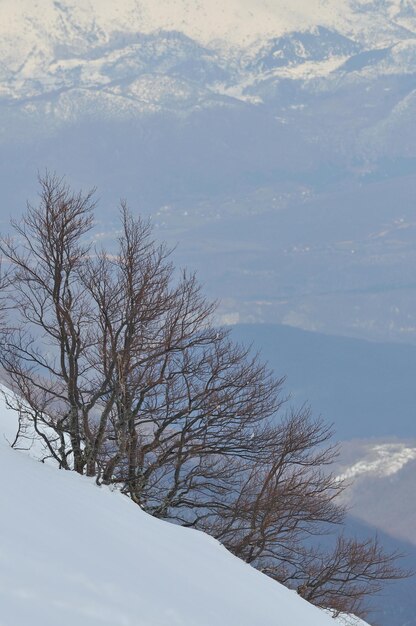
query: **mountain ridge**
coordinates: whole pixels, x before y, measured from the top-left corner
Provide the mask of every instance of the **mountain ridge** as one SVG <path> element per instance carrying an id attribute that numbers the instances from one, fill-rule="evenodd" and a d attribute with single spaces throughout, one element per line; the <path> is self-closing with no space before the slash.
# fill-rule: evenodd
<path id="1" fill-rule="evenodd" d="M 416 19 L 415 4 L 413 0 L 382 0 L 375 3 L 369 3 L 362 0 L 251 0 L 230 0 L 225 4 L 217 0 L 165 0 L 155 3 L 150 0 L 124 0 L 116 5 L 110 0 L 63 0 L 59 2 L 52 0 L 3 0 L 1 10 L 3 28 L 11 37 L 17 33 L 29 37 L 31 28 L 41 28 L 43 33 L 55 34 L 55 40 L 65 34 L 66 43 L 81 47 L 92 42 L 103 42 L 113 32 L 139 32 L 148 33 L 157 30 L 179 30 L 205 44 L 217 46 L 221 40 L 228 46 L 247 46 L 269 36 L 278 36 L 293 30 L 305 30 L 319 25 L 338 30 L 348 36 L 352 33 L 363 41 L 374 41 L 374 32 L 378 32 L 378 40 L 383 32 L 383 40 L 388 42 L 416 31 Z"/>
<path id="2" fill-rule="evenodd" d="M 96 186 L 113 201 L 126 196 L 132 204 L 153 212 L 157 225 L 193 239 L 200 227 L 219 221 L 212 247 L 226 230 L 243 241 L 255 232 L 267 239 L 269 231 L 275 231 L 266 251 L 257 247 L 257 258 L 240 258 L 241 268 L 233 267 L 229 280 L 241 289 L 238 301 L 225 311 L 245 321 L 276 321 L 318 330 L 329 325 L 331 333 L 415 341 L 416 333 L 414 283 L 410 268 L 415 251 L 410 238 L 415 229 L 411 203 L 416 167 L 416 130 L 413 122 L 416 104 L 416 1 L 380 0 L 371 3 L 348 0 L 280 1 L 231 0 L 220 9 L 218 2 L 175 0 L 168 6 L 144 0 L 102 1 L 3 0 L 0 4 L 0 150 L 5 208 L 14 213 L 30 194 L 35 172 L 47 169 L 68 175 L 75 186 Z M 322 223 L 324 233 L 331 229 L 328 237 L 316 238 L 311 218 Z M 340 320 L 327 314 L 341 298 L 347 303 L 338 308 Z M 233 290 L 219 287 L 212 295 L 226 299 Z M 207 262 L 201 270 L 202 281 L 215 263 Z M 254 35 L 246 40 L 240 24 Z M 335 213 L 343 228 L 333 227 Z M 240 217 L 248 210 L 252 224 Z M 402 265 L 403 253 L 410 262 Z M 354 309 L 357 296 L 362 304 Z"/>
<path id="3" fill-rule="evenodd" d="M 0 105 L 4 110 L 5 128 L 10 127 L 9 137 L 17 125 L 35 127 L 38 119 L 45 118 L 50 129 L 83 118 L 90 108 L 103 119 L 133 119 L 144 115 L 162 112 L 187 113 L 211 106 L 234 106 L 238 103 L 273 106 L 274 90 L 287 80 L 292 80 L 309 93 L 337 89 L 351 81 L 412 72 L 416 56 L 416 3 L 412 0 L 383 0 L 373 5 L 351 0 L 315 0 L 311 3 L 299 0 L 293 4 L 285 0 L 243 1 L 233 0 L 220 8 L 219 0 L 177 0 L 156 5 L 148 0 L 124 0 L 120 3 L 73 0 L 40 0 L 36 2 L 3 0 L 0 6 Z M 400 22 L 404 19 L 413 30 L 405 29 Z M 406 8 L 405 17 L 399 11 Z"/>

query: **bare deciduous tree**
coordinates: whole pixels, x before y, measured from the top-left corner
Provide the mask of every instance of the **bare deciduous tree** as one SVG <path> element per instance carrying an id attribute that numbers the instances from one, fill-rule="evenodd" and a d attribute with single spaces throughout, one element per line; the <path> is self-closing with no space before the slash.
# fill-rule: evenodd
<path id="1" fill-rule="evenodd" d="M 194 275 L 176 272 L 165 247 L 154 244 L 148 222 L 133 218 L 123 202 L 117 250 L 111 254 L 92 245 L 94 193 L 74 194 L 56 175 L 41 178 L 40 203 L 14 224 L 15 238 L 4 238 L 0 245 L 6 267 L 3 282 L 6 316 L 2 332 L 1 363 L 12 391 L 8 400 L 20 413 L 20 424 L 30 424 L 46 451 L 62 468 L 95 477 L 98 483 L 114 484 L 153 515 L 210 532 L 239 557 L 285 584 L 298 587 L 304 598 L 326 607 L 361 612 L 361 598 L 377 589 L 380 581 L 401 577 L 392 556 L 384 554 L 377 542 L 359 543 L 340 538 L 334 552 L 328 556 L 305 548 L 305 537 L 326 533 L 329 527 L 343 522 L 344 512 L 335 499 L 343 487 L 327 469 L 337 451 L 330 443 L 331 432 L 321 421 L 312 419 L 307 408 L 285 413 L 281 394 L 283 379 L 276 379 L 248 350 L 232 342 L 228 332 L 212 325 L 213 305 L 204 299 Z"/>
<path id="2" fill-rule="evenodd" d="M 297 586 L 298 593 L 308 601 L 319 606 L 331 608 L 335 617 L 342 613 L 351 613 L 365 618 L 369 611 L 367 603 L 368 597 L 381 591 L 385 583 L 411 576 L 412 572 L 404 570 L 397 565 L 397 559 L 403 556 L 398 553 L 385 553 L 377 537 L 373 539 L 359 540 L 352 538 L 347 538 L 341 535 L 337 539 L 334 548 L 327 552 L 317 549 L 303 550 L 301 557 L 292 569 L 291 576 L 287 582 L 293 585 L 294 581 L 303 581 Z"/>

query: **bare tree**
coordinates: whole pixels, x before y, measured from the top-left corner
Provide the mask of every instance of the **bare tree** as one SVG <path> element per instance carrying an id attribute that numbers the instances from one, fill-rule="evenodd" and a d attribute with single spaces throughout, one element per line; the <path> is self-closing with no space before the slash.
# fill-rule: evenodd
<path id="1" fill-rule="evenodd" d="M 317 549 L 302 550 L 300 558 L 292 569 L 285 583 L 293 586 L 296 581 L 301 581 L 297 588 L 299 594 L 311 603 L 331 609 L 335 618 L 341 613 L 350 613 L 364 618 L 369 614 L 368 598 L 382 590 L 385 583 L 411 576 L 412 572 L 403 569 L 397 565 L 397 561 L 402 555 L 396 552 L 387 554 L 383 549 L 377 537 L 364 540 L 349 538 L 340 535 L 337 539 L 334 548 L 327 552 Z"/>
<path id="2" fill-rule="evenodd" d="M 334 460 L 338 450 L 327 444 L 332 432 L 319 420 L 312 420 L 307 410 L 292 413 L 280 421 L 269 435 L 273 442 L 267 458 L 257 458 L 243 472 L 241 482 L 227 503 L 222 505 L 214 525 L 216 535 L 227 547 L 241 558 L 268 573 L 279 571 L 283 564 L 295 561 L 305 536 L 325 534 L 329 524 L 334 525 L 342 523 L 345 510 L 335 501 L 344 486 L 324 468 Z"/>
<path id="3" fill-rule="evenodd" d="M 83 335 L 89 332 L 92 310 L 78 279 L 81 264 L 89 252 L 89 247 L 81 242 L 82 237 L 92 228 L 94 205 L 91 192 L 85 196 L 72 194 L 56 177 L 47 177 L 41 181 L 41 200 L 39 208 L 28 207 L 27 215 L 19 222 L 12 222 L 16 237 L 3 240 L 2 251 L 4 259 L 9 265 L 4 281 L 7 296 L 12 314 L 11 322 L 4 332 L 2 351 L 2 364 L 16 393 L 21 415 L 25 413 L 44 442 L 49 454 L 65 469 L 72 467 L 79 472 L 83 472 L 84 460 L 83 444 L 88 424 L 83 420 L 80 393 L 81 380 L 87 371 L 83 359 Z"/>
<path id="4" fill-rule="evenodd" d="M 19 411 L 23 433 L 28 424 L 44 445 L 46 455 L 54 458 L 61 468 L 96 477 L 97 483 L 114 484 L 153 515 L 210 532 L 242 559 L 289 586 L 297 586 L 306 599 L 327 607 L 361 610 L 360 599 L 377 588 L 380 581 L 400 577 L 391 555 L 385 555 L 377 543 L 358 544 L 341 538 L 332 556 L 305 549 L 305 538 L 326 533 L 329 527 L 342 523 L 344 512 L 335 500 L 343 487 L 327 469 L 337 452 L 330 442 L 331 432 L 321 421 L 312 419 L 308 409 L 285 411 L 282 384 L 250 351 L 232 342 L 228 332 L 212 325 L 214 305 L 204 299 L 194 275 L 174 270 L 167 247 L 154 244 L 149 223 L 133 218 L 123 202 L 120 209 L 121 227 L 116 251 L 112 254 L 93 245 L 93 192 L 75 195 L 60 178 L 48 175 L 41 179 L 40 201 L 18 222 L 13 222 L 15 237 L 2 239 L 0 246 L 6 267 L 2 293 L 6 303 L 0 359 L 12 391 L 7 401 Z"/>
<path id="5" fill-rule="evenodd" d="M 9 383 L 17 395 L 20 413 L 29 419 L 51 455 L 61 467 L 97 477 L 98 481 L 119 483 L 138 502 L 151 501 L 152 484 L 159 494 L 166 488 L 163 511 L 170 507 L 170 501 L 185 489 L 203 489 L 194 466 L 192 484 L 184 487 L 183 471 L 198 458 L 210 483 L 209 465 L 215 463 L 217 476 L 221 458 L 258 456 L 263 448 L 270 450 L 267 422 L 282 404 L 278 394 L 281 384 L 246 350 L 232 343 L 226 331 L 212 327 L 211 315 L 215 307 L 204 299 L 193 274 L 176 275 L 165 247 L 154 245 L 148 223 L 133 219 L 123 204 L 121 210 L 121 230 L 115 255 L 93 248 L 86 238 L 93 226 L 93 194 L 73 194 L 60 179 L 48 176 L 41 180 L 40 206 L 31 207 L 20 222 L 13 222 L 16 237 L 3 239 L 1 249 L 8 266 L 3 285 L 12 315 L 3 332 L 1 358 Z M 173 457 L 178 465 L 173 473 L 170 468 Z M 172 478 L 175 486 L 165 487 Z"/>

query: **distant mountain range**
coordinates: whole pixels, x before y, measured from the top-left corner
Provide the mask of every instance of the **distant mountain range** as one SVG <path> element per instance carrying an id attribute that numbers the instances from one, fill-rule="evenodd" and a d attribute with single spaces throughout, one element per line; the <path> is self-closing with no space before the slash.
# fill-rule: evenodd
<path id="1" fill-rule="evenodd" d="M 416 260 L 414 202 L 416 187 L 416 4 L 415 0 L 230 0 L 225 3 L 215 0 L 126 0 L 116 3 L 109 0 L 3 0 L 0 4 L 0 147 L 3 224 L 35 195 L 36 172 L 49 168 L 67 176 L 75 186 L 97 186 L 102 199 L 100 228 L 111 240 L 116 201 L 125 196 L 135 210 L 150 213 L 163 238 L 180 246 L 177 259 L 197 268 L 210 296 L 222 298 L 221 321 L 280 322 L 307 329 L 381 340 L 416 342 L 416 284 L 412 269 Z"/>
<path id="2" fill-rule="evenodd" d="M 73 0 L 55 1 L 3 0 L 0 10 L 0 105 L 3 110 L 3 140 L 23 127 L 25 137 L 43 119 L 42 133 L 87 118 L 120 120 L 158 112 L 193 112 L 203 107 L 237 106 L 239 102 L 279 109 L 278 122 L 299 124 L 306 121 L 304 108 L 312 108 L 318 92 L 332 98 L 355 82 L 359 91 L 363 81 L 401 77 L 402 81 L 414 72 L 416 53 L 416 11 L 414 2 L 387 0 L 370 3 L 348 0 L 244 1 L 232 0 L 223 5 L 217 0 L 160 2 L 156 4 L 148 0 L 126 0 L 116 3 Z M 413 89 L 407 84 L 406 93 L 396 94 L 394 105 L 390 107 L 394 120 L 409 107 Z M 379 98 L 369 92 L 361 106 L 373 108 Z M 282 84 L 291 80 L 296 87 L 282 99 Z M 375 122 L 373 110 L 370 121 Z"/>

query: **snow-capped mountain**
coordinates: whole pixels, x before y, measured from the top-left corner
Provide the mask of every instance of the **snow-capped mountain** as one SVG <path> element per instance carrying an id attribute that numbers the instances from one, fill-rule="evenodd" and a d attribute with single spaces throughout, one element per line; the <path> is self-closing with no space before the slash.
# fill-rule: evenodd
<path id="1" fill-rule="evenodd" d="M 101 196 L 109 198 L 103 220 L 114 213 L 114 202 L 125 195 L 135 207 L 154 212 L 155 222 L 174 239 L 190 237 L 185 263 L 201 264 L 201 279 L 213 285 L 211 296 L 224 298 L 224 320 L 282 322 L 308 329 L 380 339 L 416 340 L 415 294 L 409 295 L 414 248 L 409 235 L 415 230 L 411 202 L 416 164 L 416 0 L 228 0 L 119 0 L 0 0 L 0 152 L 3 198 L 1 219 L 14 212 L 32 195 L 36 173 L 47 168 L 67 174 L 75 185 L 98 186 Z M 234 221 L 238 216 L 242 250 L 253 232 L 263 228 L 262 239 L 249 264 L 247 255 L 224 276 L 229 259 L 219 257 L 216 243 L 228 233 L 238 236 Z M 194 241 L 209 221 L 213 238 L 192 257 Z M 309 214 L 329 226 L 318 242 Z M 333 206 L 344 212 L 342 227 L 330 229 Z M 285 219 L 287 209 L 298 232 L 295 238 Z M 202 258 L 203 251 L 215 249 L 216 260 Z M 218 262 L 222 278 L 208 275 Z M 266 228 L 259 222 L 258 214 L 268 212 Z M 339 289 L 348 301 L 339 306 Z M 314 258 L 304 269 L 304 254 Z M 365 219 L 365 228 L 354 227 Z"/>
<path id="2" fill-rule="evenodd" d="M 365 476 L 369 477 L 380 478 L 393 476 L 399 472 L 409 463 L 416 460 L 416 446 L 409 443 L 399 442 L 381 443 L 367 444 L 361 447 L 366 456 L 348 467 L 339 477 L 345 480 L 356 480 Z"/>
<path id="3" fill-rule="evenodd" d="M 47 118 L 69 122 L 93 110 L 97 116 L 132 117 L 148 112 L 224 104 L 223 95 L 259 104 L 263 100 L 262 82 L 287 78 L 295 80 L 331 75 L 338 69 L 342 76 L 365 69 L 378 75 L 411 71 L 416 53 L 416 4 L 412 1 L 386 0 L 372 3 L 348 0 L 281 0 L 255 1 L 183 0 L 155 2 L 148 0 L 124 0 L 116 4 L 110 1 L 52 0 L 3 0 L 0 6 L 0 104 L 20 106 L 22 115 Z"/>
<path id="4" fill-rule="evenodd" d="M 340 478 L 344 479 L 351 485 L 345 492 L 344 496 L 352 515 L 370 525 L 392 536 L 416 546 L 416 508 L 414 496 L 416 488 L 415 478 L 416 474 L 416 440 L 398 440 L 390 439 L 375 441 L 367 440 L 350 442 L 343 444 L 339 468 Z"/>
<path id="5" fill-rule="evenodd" d="M 25 42 L 26 51 L 36 48 L 40 54 L 47 54 L 48 49 L 59 44 L 65 49 L 86 50 L 89 46 L 106 43 L 115 33 L 149 33 L 158 30 L 177 30 L 205 45 L 242 47 L 295 30 L 304 30 L 320 25 L 369 43 L 391 43 L 399 37 L 408 36 L 416 29 L 415 5 L 413 0 L 379 0 L 370 3 L 366 0 L 266 0 L 230 0 L 226 3 L 216 0 L 161 0 L 157 3 L 147 0 L 123 0 L 116 4 L 109 0 L 3 0 L 1 10 L 2 36 L 6 36 L 4 45 L 9 48 L 10 56 L 17 55 L 16 46 L 24 54 L 20 42 Z"/>
<path id="6" fill-rule="evenodd" d="M 344 93 L 358 91 L 357 105 L 365 116 L 352 145 L 349 137 L 349 150 L 365 159 L 384 152 L 391 127 L 402 126 L 414 91 L 405 76 L 413 76 L 416 56 L 416 3 L 412 1 L 385 0 L 371 3 L 353 0 L 262 0 L 233 0 L 224 4 L 216 0 L 179 0 L 154 3 L 149 0 L 125 0 L 118 2 L 85 0 L 3 0 L 0 4 L 0 142 L 44 135 L 86 120 L 113 122 L 142 120 L 151 114 L 190 116 L 206 109 L 235 109 L 240 106 L 252 107 L 253 115 L 274 116 L 278 123 L 301 129 L 317 116 L 314 132 L 325 145 L 331 135 L 332 149 L 338 150 L 345 137 L 345 126 L 324 111 L 323 120 L 316 111 L 317 96 L 342 100 L 337 119 L 350 104 Z M 385 96 L 381 102 L 378 94 L 367 92 L 361 96 L 364 83 L 381 84 Z M 402 84 L 394 90 L 388 82 L 392 78 Z M 394 101 L 389 103 L 390 90 L 395 94 Z"/>

